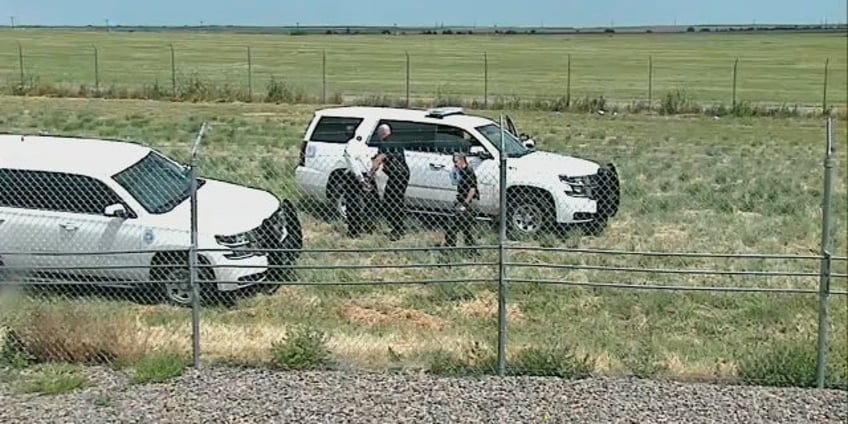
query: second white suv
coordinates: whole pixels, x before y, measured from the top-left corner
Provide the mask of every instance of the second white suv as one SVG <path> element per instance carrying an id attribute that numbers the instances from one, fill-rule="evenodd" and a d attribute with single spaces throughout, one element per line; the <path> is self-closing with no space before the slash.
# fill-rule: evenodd
<path id="1" fill-rule="evenodd" d="M 152 149 L 136 143 L 82 138 L 12 135 L 0 135 L 0 272 L 10 284 L 35 281 L 89 283 L 101 286 L 146 289 L 148 293 L 180 305 L 191 304 L 191 288 L 188 282 L 191 217 L 189 168 Z M 303 242 L 300 222 L 292 203 L 266 191 L 210 179 L 198 178 L 197 213 L 199 273 L 203 299 L 211 299 L 221 292 L 231 292 L 281 278 L 298 257 Z"/>
<path id="2" fill-rule="evenodd" d="M 502 130 L 498 123 L 484 117 L 466 114 L 462 108 L 446 107 L 427 110 L 377 107 L 335 107 L 316 111 L 308 126 L 302 143 L 300 161 L 295 171 L 297 187 L 307 196 L 332 203 L 338 214 L 344 216 L 345 210 L 343 191 L 346 166 L 343 154 L 346 142 L 355 136 L 366 141 L 376 155 L 377 150 L 376 127 L 381 124 L 389 124 L 392 129 L 391 142 L 403 145 L 411 175 L 406 195 L 406 206 L 412 212 L 447 214 L 451 212 L 456 190 L 451 180 L 452 156 L 454 152 L 466 152 L 477 175 L 480 194 L 478 209 L 482 218 L 498 219 L 499 213 L 499 166 L 501 137 L 503 133 L 507 161 L 507 229 L 512 238 L 534 234 L 551 229 L 556 224 L 581 224 L 593 234 L 598 234 L 618 211 L 620 194 L 618 172 L 613 164 L 602 165 L 588 160 L 534 149 L 534 141 L 525 135 L 519 135 L 512 121 L 507 117 L 508 128 Z M 378 189 L 384 191 L 386 177 L 380 172 L 377 177 Z"/>

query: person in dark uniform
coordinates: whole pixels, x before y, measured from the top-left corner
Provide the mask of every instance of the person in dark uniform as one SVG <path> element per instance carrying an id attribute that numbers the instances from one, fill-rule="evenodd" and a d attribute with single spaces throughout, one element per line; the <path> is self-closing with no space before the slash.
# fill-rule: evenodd
<path id="1" fill-rule="evenodd" d="M 452 179 L 457 186 L 454 215 L 447 224 L 443 246 L 448 247 L 456 246 L 458 232 L 462 232 L 466 245 L 471 246 L 476 245 L 473 233 L 473 227 L 475 223 L 474 200 L 479 200 L 479 194 L 476 175 L 472 167 L 470 167 L 464 154 L 456 153 L 453 158 L 455 167 L 452 173 Z M 473 256 L 479 255 L 475 249 L 468 252 Z"/>
<path id="2" fill-rule="evenodd" d="M 381 166 L 387 177 L 383 202 L 384 206 L 383 211 L 391 228 L 389 236 L 391 240 L 397 240 L 405 236 L 405 220 L 406 216 L 405 199 L 405 194 L 409 183 L 410 171 L 406 161 L 404 149 L 400 144 L 388 139 L 392 135 L 390 126 L 382 123 L 377 129 L 377 135 L 380 140 L 379 151 L 373 162 L 372 173 L 373 176 Z"/>
<path id="3" fill-rule="evenodd" d="M 371 211 L 377 191 L 376 184 L 370 171 L 371 167 L 371 153 L 368 147 L 360 137 L 352 135 L 345 147 L 344 156 L 347 163 L 347 173 L 344 182 L 344 192 L 346 209 L 346 217 L 348 228 L 347 237 L 356 238 L 364 232 L 368 233 L 373 231 L 373 219 Z"/>

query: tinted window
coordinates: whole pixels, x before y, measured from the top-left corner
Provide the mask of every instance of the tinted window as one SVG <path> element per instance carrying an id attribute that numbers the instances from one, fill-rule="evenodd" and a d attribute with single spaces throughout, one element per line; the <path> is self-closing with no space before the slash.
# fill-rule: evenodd
<path id="1" fill-rule="evenodd" d="M 389 141 L 402 144 L 405 150 L 435 153 L 435 152 L 448 154 L 459 151 L 468 151 L 471 145 L 470 136 L 463 130 L 452 126 L 423 123 L 383 120 L 380 124 L 386 123 L 393 129 Z M 375 131 L 371 138 L 371 143 L 374 144 L 379 142 Z"/>
<path id="2" fill-rule="evenodd" d="M 345 143 L 353 137 L 356 129 L 363 120 L 360 118 L 338 117 L 321 117 L 311 136 L 310 140 L 320 142 Z"/>
<path id="3" fill-rule="evenodd" d="M 114 180 L 130 193 L 149 213 L 160 214 L 168 212 L 189 198 L 191 194 L 191 181 L 190 174 L 180 165 L 155 152 L 151 152 L 134 165 L 113 176 Z M 197 189 L 204 185 L 205 180 L 198 178 Z"/>
<path id="4" fill-rule="evenodd" d="M 5 169 L 0 171 L 0 205 L 18 208 L 101 215 L 106 206 L 117 203 L 122 203 L 120 198 L 102 182 L 85 176 L 50 172 Z"/>

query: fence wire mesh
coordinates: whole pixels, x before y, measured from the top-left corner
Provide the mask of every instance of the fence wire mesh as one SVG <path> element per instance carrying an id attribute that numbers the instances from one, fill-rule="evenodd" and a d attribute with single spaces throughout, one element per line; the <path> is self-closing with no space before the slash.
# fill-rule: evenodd
<path id="1" fill-rule="evenodd" d="M 505 373 L 570 376 L 609 373 L 778 384 L 815 385 L 818 300 L 821 259 L 822 153 L 820 143 L 744 146 L 719 138 L 712 143 L 687 144 L 671 138 L 637 150 L 606 134 L 523 124 L 521 120 L 460 116 L 422 119 L 423 113 L 349 108 L 312 117 L 303 140 L 280 140 L 268 135 L 240 135 L 238 125 L 216 122 L 194 164 L 188 146 L 150 141 L 157 150 L 126 143 L 30 137 L 0 140 L 0 255 L 3 267 L 3 358 L 8 361 L 130 361 L 163 350 L 188 356 L 195 336 L 201 360 L 273 365 L 282 368 L 403 369 L 455 374 L 495 373 L 504 359 Z M 832 274 L 828 336 L 828 385 L 839 386 L 848 381 L 846 328 L 845 209 L 834 206 Z M 193 289 L 189 258 L 196 251 L 199 333 L 191 328 Z M 834 181 L 832 205 L 846 204 L 846 182 L 841 176 Z M 192 210 L 191 168 L 197 169 L 197 208 Z M 197 223 L 197 246 L 192 247 L 192 213 Z M 36 296 L 30 290 L 46 287 L 52 293 Z M 501 163 L 507 164 L 505 181 L 500 176 Z"/>

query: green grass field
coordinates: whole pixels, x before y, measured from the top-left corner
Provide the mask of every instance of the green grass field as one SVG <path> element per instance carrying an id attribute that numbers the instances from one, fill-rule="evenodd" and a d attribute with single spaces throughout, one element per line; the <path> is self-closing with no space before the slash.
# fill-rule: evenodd
<path id="1" fill-rule="evenodd" d="M 597 115 L 523 111 L 511 114 L 520 126 L 535 136 L 541 149 L 617 162 L 622 176 L 622 210 L 602 237 L 586 237 L 577 233 L 525 242 L 531 245 L 670 252 L 814 254 L 819 251 L 824 141 L 824 119 L 728 118 L 716 119 L 700 116 Z M 443 369 L 464 362 L 490 362 L 496 338 L 496 265 L 444 268 L 435 253 L 372 252 L 368 253 L 305 253 L 299 264 L 318 268 L 298 271 L 300 283 L 324 283 L 318 287 L 289 286 L 270 296 L 248 297 L 232 309 L 212 308 L 202 312 L 202 344 L 204 359 L 256 364 L 272 360 L 271 345 L 297 325 L 311 324 L 328 333 L 330 350 L 339 367 L 376 369 L 399 368 Z M 593 359 L 595 371 L 611 373 L 663 374 L 680 378 L 765 378 L 755 370 L 771 366 L 789 370 L 807 369 L 815 349 L 817 296 L 795 295 L 613 290 L 513 282 L 508 289 L 509 357 L 516 369 L 532 369 L 548 363 L 525 349 L 567 346 Z M 300 138 L 314 107 L 260 104 L 197 104 L 143 101 L 4 97 L 0 103 L 0 126 L 3 130 L 114 137 L 141 140 L 183 160 L 202 120 L 212 124 L 204 145 L 201 174 L 265 188 L 287 198 L 300 199 L 293 180 Z M 509 278 L 577 282 L 817 289 L 818 277 L 669 274 L 644 270 L 663 268 L 818 273 L 818 261 L 658 257 L 514 251 L 509 260 L 527 265 L 509 267 Z M 170 348 L 186 353 L 190 348 L 190 312 L 165 306 L 151 306 L 87 297 L 68 300 L 61 313 L 99 316 L 95 320 L 79 319 L 79 334 L 101 335 L 121 352 Z M 300 204 L 307 248 L 376 248 L 393 246 L 382 234 L 353 241 L 343 237 L 343 223 L 322 220 L 307 202 Z M 830 308 L 830 354 L 834 380 L 848 378 L 848 310 L 845 296 L 833 296 Z M 838 172 L 835 188 L 835 255 L 846 256 L 846 121 L 838 120 Z M 364 281 L 403 282 L 488 278 L 492 283 L 338 287 L 331 284 Z M 429 246 L 441 240 L 442 231 L 415 224 L 409 237 L 394 244 L 403 247 Z M 620 272 L 553 269 L 545 264 L 639 268 Z M 26 302 L 9 299 L 0 320 L 12 320 Z M 479 228 L 481 240 L 494 244 L 497 233 L 484 225 Z M 430 264 L 425 268 L 378 268 L 385 265 Z M 847 290 L 845 278 L 833 280 L 833 290 Z M 495 262 L 497 252 L 486 252 L 482 261 Z M 320 268 L 356 264 L 360 269 Z M 846 262 L 838 262 L 836 272 L 846 273 Z"/>
<path id="2" fill-rule="evenodd" d="M 174 44 L 178 86 L 199 91 L 227 85 L 229 91 L 247 92 L 248 82 L 247 46 L 251 46 L 251 75 L 254 95 L 263 95 L 271 76 L 290 84 L 307 98 L 320 99 L 322 91 L 322 51 L 326 52 L 326 99 L 373 96 L 401 97 L 405 95 L 405 51 L 411 58 L 411 94 L 412 98 L 484 99 L 484 52 L 488 53 L 488 93 L 490 102 L 499 96 L 527 100 L 566 96 L 569 53 L 571 57 L 571 99 L 604 97 L 621 105 L 648 99 L 648 57 L 653 56 L 652 100 L 657 102 L 668 92 L 684 89 L 695 103 L 731 105 L 733 61 L 739 57 L 737 101 L 822 107 L 825 60 L 829 58 L 828 104 L 842 109 L 846 102 L 846 39 L 844 34 L 664 34 L 511 36 L 481 35 L 333 36 L 313 35 L 309 36 L 161 33 L 116 33 L 39 30 L 0 30 L 0 79 L 9 86 L 20 82 L 18 43 L 23 47 L 25 77 L 37 78 L 40 83 L 63 85 L 76 90 L 80 85 L 95 86 L 94 45 L 98 50 L 100 88 L 136 89 L 157 84 L 170 94 L 172 80 L 169 44 Z"/>

